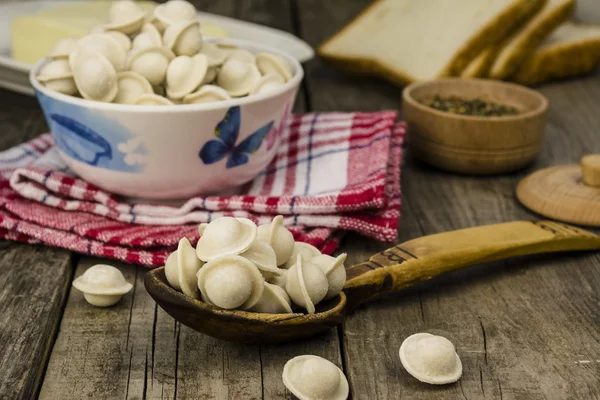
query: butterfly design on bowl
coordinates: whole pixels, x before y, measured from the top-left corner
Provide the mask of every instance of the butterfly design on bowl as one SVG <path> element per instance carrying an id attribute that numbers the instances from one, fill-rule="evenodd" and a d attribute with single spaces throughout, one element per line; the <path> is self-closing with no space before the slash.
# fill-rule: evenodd
<path id="1" fill-rule="evenodd" d="M 249 155 L 255 153 L 261 146 L 265 138 L 273 126 L 274 120 L 260 128 L 236 145 L 239 133 L 241 122 L 241 114 L 239 106 L 234 106 L 227 111 L 223 119 L 217 125 L 214 131 L 216 139 L 210 140 L 204 144 L 199 153 L 200 159 L 206 164 L 212 164 L 220 161 L 227 157 L 226 168 L 234 168 L 248 163 L 249 159 Z"/>

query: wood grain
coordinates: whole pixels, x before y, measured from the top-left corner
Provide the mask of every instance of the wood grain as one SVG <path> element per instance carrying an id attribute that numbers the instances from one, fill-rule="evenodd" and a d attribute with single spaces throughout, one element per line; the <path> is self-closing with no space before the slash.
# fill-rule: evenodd
<path id="1" fill-rule="evenodd" d="M 1 242 L 0 247 L 0 269 L 3 273 L 2 284 L 0 288 L 0 374 L 3 378 L 0 382 L 0 397 L 8 399 L 29 399 L 34 397 L 37 392 L 59 323 L 65 296 L 71 277 L 71 265 L 69 259 L 69 253 L 41 247 L 7 242 Z"/>
<path id="2" fill-rule="evenodd" d="M 178 322 L 197 331 L 215 338 L 242 344 L 273 344 L 302 341 L 333 329 L 342 323 L 345 314 L 356 306 L 384 293 L 401 290 L 451 272 L 477 264 L 536 254 L 572 251 L 600 250 L 600 236 L 576 227 L 552 221 L 516 221 L 457 230 L 421 237 L 392 247 L 370 257 L 368 261 L 347 268 L 347 279 L 342 293 L 330 300 L 320 302 L 313 314 L 294 313 L 286 314 L 268 314 L 219 309 L 190 297 L 171 287 L 165 274 L 166 267 L 157 268 L 145 274 L 144 282 L 145 288 L 158 305 Z"/>
<path id="3" fill-rule="evenodd" d="M 600 258 L 594 254 L 560 255 L 482 265 L 367 304 L 350 315 L 341 329 L 308 341 L 281 346 L 239 346 L 211 339 L 177 324 L 151 300 L 140 281 L 144 270 L 117 264 L 136 287 L 113 308 L 102 310 L 86 305 L 80 292 L 71 291 L 40 398 L 140 398 L 275 399 L 292 397 L 281 384 L 281 371 L 286 360 L 298 354 L 318 354 L 345 368 L 354 399 L 600 399 L 600 314 L 598 310 L 600 287 Z M 600 115 L 596 112 L 600 99 L 600 75 L 551 85 L 540 89 L 550 100 L 549 124 L 541 157 L 524 172 L 489 179 L 458 177 L 423 165 L 408 155 L 403 167 L 403 205 L 399 242 L 448 230 L 534 217 L 518 204 L 513 193 L 517 181 L 530 171 L 552 165 L 576 163 L 583 154 L 600 152 Z M 2 242 L 0 269 L 7 275 L 0 291 L 0 398 L 34 398 L 42 375 L 71 272 L 68 252 Z M 258 1 L 209 0 L 195 2 L 202 10 L 257 21 L 298 33 L 315 47 L 336 31 L 368 4 L 370 0 L 346 0 Z M 295 110 L 342 111 L 399 109 L 402 90 L 380 80 L 344 75 L 316 59 L 307 64 L 306 95 L 300 98 Z M 464 376 L 457 384 L 440 387 L 425 386 L 411 377 L 402 369 L 397 352 L 403 339 L 419 330 L 442 334 L 454 341 L 464 364 Z M 0 90 L 0 147 L 7 148 L 42 132 L 45 126 L 35 99 Z M 357 263 L 390 246 L 349 234 L 340 250 L 349 252 L 348 265 Z M 77 269 L 77 275 L 97 260 L 84 258 Z"/>
<path id="4" fill-rule="evenodd" d="M 600 227 L 600 189 L 589 185 L 585 183 L 586 179 L 597 179 L 595 175 L 588 170 L 586 175 L 582 174 L 582 166 L 575 164 L 545 168 L 535 172 L 521 180 L 517 185 L 516 194 L 519 201 L 526 207 L 544 216 L 558 220 L 593 227 Z"/>
<path id="5" fill-rule="evenodd" d="M 44 399 L 115 398 L 140 399 L 270 399 L 291 397 L 282 382 L 281 375 L 285 362 L 292 357 L 307 353 L 321 355 L 342 367 L 339 341 L 336 330 L 307 341 L 279 346 L 248 346 L 225 342 L 206 336 L 178 323 L 155 304 L 144 288 L 142 277 L 147 270 L 116 263 L 130 282 L 136 282 L 133 293 L 126 296 L 115 307 L 105 310 L 93 308 L 85 302 L 81 293 L 73 291 L 68 300 L 59 335 L 50 361 L 40 397 Z M 293 30 L 292 4 L 288 1 L 221 1 L 193 1 L 199 10 L 244 19 L 289 31 Z M 295 106 L 295 112 L 306 111 L 307 100 L 302 89 Z M 77 268 L 77 276 L 92 264 L 101 260 L 85 257 Z"/>
<path id="6" fill-rule="evenodd" d="M 368 303 L 346 318 L 343 334 L 343 355 L 354 398 L 404 399 L 600 399 L 600 364 L 595 361 L 600 353 L 600 316 L 596 305 L 600 288 L 600 258 L 593 254 L 575 255 L 534 256 L 523 260 L 494 263 L 458 272 L 415 288 Z M 600 77 L 594 77 L 546 86 L 541 90 L 550 100 L 549 124 L 540 158 L 524 172 L 489 179 L 455 176 L 421 164 L 408 154 L 402 170 L 403 201 L 398 242 L 425 235 L 484 224 L 536 218 L 517 203 L 514 197 L 514 187 L 522 175 L 544 166 L 577 162 L 581 155 L 600 150 L 600 119 L 595 106 L 600 100 Z M 311 97 L 313 108 L 321 110 L 357 110 L 398 109 L 400 96 L 395 88 L 373 79 L 355 79 L 339 74 L 319 61 L 310 62 L 307 85 L 323 94 Z M 398 355 L 399 346 L 408 335 L 424 331 L 441 334 L 455 342 L 464 366 L 463 378 L 456 384 L 439 387 L 428 386 L 415 380 L 401 366 Z M 340 28 L 369 1 L 328 1 L 306 0 L 299 3 L 302 26 L 310 45 L 316 46 Z M 353 235 L 347 237 L 341 250 L 349 252 L 348 265 L 363 261 L 372 254 L 385 249 L 386 245 L 363 240 Z"/>
<path id="7" fill-rule="evenodd" d="M 136 278 L 136 267 L 118 265 L 128 281 L 134 283 L 134 288 L 129 294 L 125 295 L 117 305 L 106 309 L 93 307 L 86 302 L 82 293 L 74 289 L 71 289 L 61 323 L 60 331 L 53 350 L 40 394 L 40 399 L 77 398 L 108 398 L 125 397 L 129 383 L 136 385 L 140 366 L 139 360 L 133 358 L 133 350 L 137 350 L 137 345 L 152 332 L 151 320 L 134 321 L 134 314 L 140 315 L 144 313 L 154 315 L 154 308 L 151 302 L 140 302 L 144 289 Z M 100 260 L 84 257 L 79 264 L 74 277 L 80 276 L 87 268 Z M 122 364 L 129 365 L 131 361 L 132 375 L 114 367 Z"/>
<path id="8" fill-rule="evenodd" d="M 347 309 L 349 310 L 382 293 L 398 291 L 436 278 L 454 271 L 478 264 L 537 254 L 573 251 L 600 250 L 600 236 L 576 227 L 551 221 L 517 221 L 455 230 L 422 237 L 405 242 L 370 257 L 368 261 L 347 268 L 347 279 L 344 289 L 347 300 Z"/>
<path id="9" fill-rule="evenodd" d="M 2 274 L 2 284 L 0 284 L 0 377 L 0 398 L 13 399 L 29 399 L 34 398 L 39 389 L 49 355 L 57 330 L 72 273 L 72 266 L 69 252 L 55 249 L 3 241 L 0 245 L 0 270 Z M 44 131 L 45 127 L 42 116 L 35 99 L 0 89 L 0 150 L 7 149 Z"/>

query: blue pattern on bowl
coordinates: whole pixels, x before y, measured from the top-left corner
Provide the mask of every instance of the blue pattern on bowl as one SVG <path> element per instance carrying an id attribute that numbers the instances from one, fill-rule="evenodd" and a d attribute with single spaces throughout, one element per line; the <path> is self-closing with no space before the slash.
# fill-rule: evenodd
<path id="1" fill-rule="evenodd" d="M 100 111 L 93 111 L 80 106 L 55 100 L 36 90 L 37 97 L 53 136 L 56 146 L 66 155 L 83 163 L 93 166 L 121 172 L 138 173 L 143 172 L 148 152 L 141 138 L 135 136 L 117 120 L 110 118 Z"/>

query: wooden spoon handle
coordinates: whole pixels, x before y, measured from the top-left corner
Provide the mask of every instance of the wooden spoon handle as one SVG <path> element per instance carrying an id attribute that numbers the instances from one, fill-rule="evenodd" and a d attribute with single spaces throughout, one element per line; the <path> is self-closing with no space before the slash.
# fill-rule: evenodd
<path id="1" fill-rule="evenodd" d="M 406 242 L 374 255 L 367 262 L 347 268 L 347 279 L 344 290 L 348 301 L 348 307 L 352 307 L 378 294 L 398 290 L 458 269 L 476 264 L 495 261 L 514 257 L 541 253 L 574 250 L 587 250 L 600 249 L 600 237 L 590 232 L 561 223 L 542 221 L 530 222 L 520 221 L 458 230 L 419 238 Z"/>

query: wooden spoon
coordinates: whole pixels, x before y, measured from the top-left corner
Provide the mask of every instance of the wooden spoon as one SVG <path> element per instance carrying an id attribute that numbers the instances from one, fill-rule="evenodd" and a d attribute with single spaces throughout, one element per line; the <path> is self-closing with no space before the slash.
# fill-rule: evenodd
<path id="1" fill-rule="evenodd" d="M 533 254 L 574 250 L 600 250 L 600 236 L 565 224 L 546 221 L 529 222 L 521 221 L 458 230 L 415 239 L 393 247 L 373 256 L 366 262 L 347 268 L 347 280 L 343 292 L 335 298 L 317 305 L 317 312 L 313 314 L 265 314 L 233 310 L 223 310 L 186 296 L 170 287 L 166 280 L 164 266 L 148 272 L 145 277 L 145 286 L 158 305 L 178 321 L 200 332 L 220 339 L 246 343 L 275 343 L 303 339 L 327 330 L 341 323 L 347 311 L 381 293 L 395 291 L 461 268 L 476 264 Z"/>

